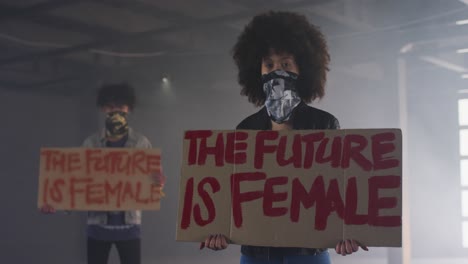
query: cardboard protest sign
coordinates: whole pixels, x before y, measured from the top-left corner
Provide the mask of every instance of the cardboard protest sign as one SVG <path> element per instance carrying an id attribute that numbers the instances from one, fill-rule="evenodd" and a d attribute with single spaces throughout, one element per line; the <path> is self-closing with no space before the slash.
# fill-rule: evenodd
<path id="1" fill-rule="evenodd" d="M 160 206 L 160 200 L 162 193 L 161 185 L 157 184 L 153 178 L 161 173 L 160 164 L 161 155 L 159 149 L 109 148 L 42 148 L 40 155 L 40 169 L 38 203 L 39 207 L 48 204 L 59 210 L 96 210 L 103 211 L 136 210 L 158 210 Z"/>
<path id="2" fill-rule="evenodd" d="M 185 131 L 180 187 L 179 211 L 176 237 L 178 241 L 203 241 L 209 234 L 223 234 L 236 244 L 265 246 L 318 248 L 333 247 L 342 239 L 354 239 L 368 246 L 401 247 L 402 180 L 401 145 L 401 131 L 397 129 L 344 129 L 335 130 L 250 131 L 246 130 L 228 131 L 207 130 L 203 131 Z"/>

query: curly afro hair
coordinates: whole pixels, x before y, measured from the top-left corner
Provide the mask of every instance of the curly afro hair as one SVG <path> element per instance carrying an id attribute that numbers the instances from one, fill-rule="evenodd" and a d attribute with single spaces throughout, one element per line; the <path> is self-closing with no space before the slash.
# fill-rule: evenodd
<path id="1" fill-rule="evenodd" d="M 136 98 L 135 91 L 133 87 L 127 83 L 115 83 L 113 84 L 105 84 L 98 89 L 96 104 L 98 107 L 111 106 L 121 106 L 126 105 L 132 110 L 134 109 L 136 102 Z"/>
<path id="2" fill-rule="evenodd" d="M 303 101 L 309 103 L 324 96 L 324 89 L 330 58 L 326 42 L 324 36 L 318 28 L 308 22 L 305 16 L 296 13 L 280 11 L 279 12 L 272 11 L 255 16 L 252 20 L 244 29 L 232 50 L 233 58 L 238 68 L 238 82 L 242 86 L 241 94 L 247 96 L 250 102 L 258 106 L 264 104 L 266 98 L 262 88 L 261 73 L 261 67 L 262 59 L 269 55 L 273 51 L 277 53 L 289 53 L 293 55 L 299 68 L 300 72 L 297 86 L 298 94 Z"/>

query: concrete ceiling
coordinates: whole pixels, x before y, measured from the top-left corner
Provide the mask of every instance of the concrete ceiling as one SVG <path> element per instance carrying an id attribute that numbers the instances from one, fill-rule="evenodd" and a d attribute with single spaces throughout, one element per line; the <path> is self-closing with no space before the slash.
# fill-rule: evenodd
<path id="1" fill-rule="evenodd" d="M 418 56 L 436 56 L 440 59 L 446 59 L 454 63 L 463 63 L 463 57 L 449 56 L 454 50 L 468 45 L 468 26 L 462 27 L 453 25 L 456 20 L 468 19 L 467 5 L 463 1 L 415 0 L 230 0 L 15 0 L 0 0 L 0 88 L 22 89 L 47 89 L 60 90 L 65 93 L 88 82 L 125 72 L 129 69 L 138 69 L 139 74 L 152 74 L 144 70 L 170 63 L 177 64 L 182 56 L 197 56 L 209 63 L 210 59 L 222 53 L 228 53 L 236 37 L 253 15 L 266 10 L 289 10 L 301 12 L 323 29 L 333 50 L 340 56 L 347 57 L 355 69 L 361 69 L 360 65 L 369 65 L 382 50 L 390 50 L 397 53 L 401 47 L 411 44 L 411 51 Z M 342 43 L 350 43 L 353 49 L 340 50 Z M 356 55 L 365 52 L 368 56 Z"/>

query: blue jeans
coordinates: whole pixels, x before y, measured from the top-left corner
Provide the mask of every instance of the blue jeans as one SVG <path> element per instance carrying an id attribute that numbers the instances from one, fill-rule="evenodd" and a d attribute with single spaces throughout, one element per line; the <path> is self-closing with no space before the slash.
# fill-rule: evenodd
<path id="1" fill-rule="evenodd" d="M 88 237 L 87 242 L 87 256 L 88 264 L 107 264 L 110 251 L 113 243 L 115 245 L 119 255 L 121 264 L 141 264 L 140 242 L 141 244 L 139 237 L 138 239 L 118 241 L 108 241 L 96 240 Z"/>
<path id="2" fill-rule="evenodd" d="M 271 256 L 267 259 L 250 257 L 245 255 L 241 255 L 240 264 L 331 264 L 330 257 L 328 251 L 325 251 L 317 255 L 298 255 L 276 256 Z"/>

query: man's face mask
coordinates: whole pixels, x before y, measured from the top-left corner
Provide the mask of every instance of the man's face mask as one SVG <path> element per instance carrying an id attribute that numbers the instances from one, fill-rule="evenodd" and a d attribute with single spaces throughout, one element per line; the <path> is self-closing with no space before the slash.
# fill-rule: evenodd
<path id="1" fill-rule="evenodd" d="M 276 70 L 262 76 L 263 87 L 266 97 L 265 105 L 269 115 L 272 120 L 277 123 L 280 124 L 288 121 L 294 108 L 301 102 L 301 100 L 296 91 L 296 86 L 298 75 L 294 73 L 281 70 Z"/>
<path id="2" fill-rule="evenodd" d="M 128 117 L 128 113 L 119 111 L 115 111 L 106 114 L 105 126 L 106 130 L 106 136 L 109 137 L 118 138 L 123 136 L 127 134 L 128 132 L 128 123 L 127 119 Z"/>

